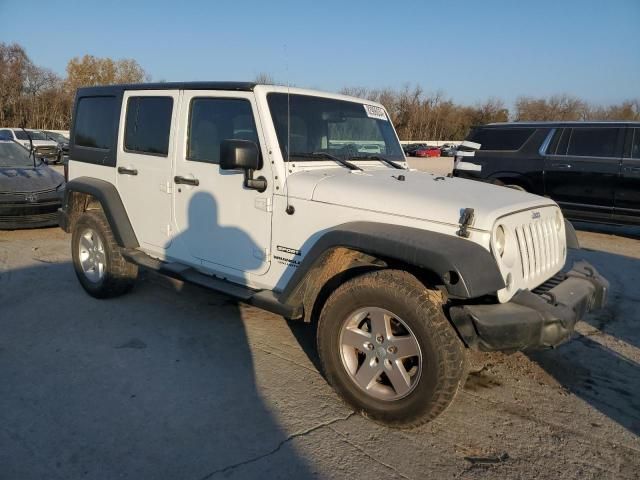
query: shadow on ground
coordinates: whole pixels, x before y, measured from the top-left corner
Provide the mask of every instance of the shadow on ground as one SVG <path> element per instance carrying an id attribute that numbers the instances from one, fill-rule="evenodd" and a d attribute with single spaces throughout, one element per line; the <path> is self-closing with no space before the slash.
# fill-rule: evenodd
<path id="1" fill-rule="evenodd" d="M 96 300 L 84 294 L 77 282 L 70 263 L 55 263 L 18 270 L 0 271 L 0 462 L 3 478 L 132 478 L 257 478 L 276 477 L 303 478 L 311 475 L 306 464 L 291 448 L 281 448 L 287 438 L 255 386 L 253 358 L 237 303 L 195 287 L 185 287 L 179 295 L 152 281 L 138 282 L 135 294 L 112 300 Z M 38 291 L 54 288 L 60 292 L 53 302 Z"/>
<path id="2" fill-rule="evenodd" d="M 528 355 L 568 390 L 636 435 L 640 435 L 640 366 L 637 361 L 619 352 L 636 352 L 640 347 L 640 300 L 638 286 L 640 282 L 640 261 L 629 257 L 594 251 L 574 251 L 569 260 L 584 258 L 610 281 L 609 301 L 605 308 L 587 316 L 584 321 L 592 327 L 589 334 L 579 334 L 570 342 L 552 351 L 539 352 Z"/>

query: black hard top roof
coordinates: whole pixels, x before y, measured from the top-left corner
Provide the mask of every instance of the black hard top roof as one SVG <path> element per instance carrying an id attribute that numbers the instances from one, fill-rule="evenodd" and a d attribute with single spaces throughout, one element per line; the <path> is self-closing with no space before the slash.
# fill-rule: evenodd
<path id="1" fill-rule="evenodd" d="M 511 127 L 515 128 L 520 127 L 538 128 L 551 127 L 549 128 L 558 127 L 587 126 L 601 127 L 614 126 L 623 126 L 640 127 L 640 121 L 524 121 L 520 122 L 504 122 L 492 123 L 484 125 L 479 125 L 476 127 L 488 127 L 492 128 L 499 127 Z"/>
<path id="2" fill-rule="evenodd" d="M 201 81 L 195 82 L 171 82 L 155 83 L 123 84 L 102 86 L 84 87 L 78 89 L 78 95 L 84 96 L 91 95 L 97 95 L 114 94 L 126 90 L 215 90 L 238 91 L 252 91 L 257 84 L 253 82 Z"/>

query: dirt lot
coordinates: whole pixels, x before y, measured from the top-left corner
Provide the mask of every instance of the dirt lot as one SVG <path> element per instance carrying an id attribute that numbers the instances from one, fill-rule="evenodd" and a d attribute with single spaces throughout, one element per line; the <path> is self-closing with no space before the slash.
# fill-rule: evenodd
<path id="1" fill-rule="evenodd" d="M 0 233 L 0 479 L 113 479 L 308 478 L 584 478 L 638 478 L 640 466 L 640 233 L 631 229 L 593 228 L 579 235 L 589 250 L 575 254 L 590 261 L 611 280 L 611 302 L 605 310 L 580 322 L 576 339 L 556 350 L 527 355 L 473 354 L 470 378 L 450 409 L 433 423 L 412 431 L 389 430 L 350 413 L 318 373 L 309 329 L 198 288 L 176 284 L 148 273 L 129 296 L 107 301 L 93 300 L 82 291 L 70 266 L 69 236 L 56 229 Z"/>

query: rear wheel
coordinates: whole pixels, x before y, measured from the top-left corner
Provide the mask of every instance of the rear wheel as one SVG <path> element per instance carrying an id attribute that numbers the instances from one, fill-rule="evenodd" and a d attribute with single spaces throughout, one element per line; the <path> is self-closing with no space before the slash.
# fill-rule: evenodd
<path id="1" fill-rule="evenodd" d="M 76 274 L 83 288 L 91 295 L 97 298 L 105 298 L 118 296 L 127 292 L 133 285 L 138 273 L 138 266 L 126 261 L 122 255 L 106 219 L 101 212 L 86 212 L 76 221 L 72 236 L 72 257 Z"/>
<path id="2" fill-rule="evenodd" d="M 463 380 L 465 369 L 465 356 L 464 347 L 442 312 L 442 302 L 439 292 L 426 289 L 416 278 L 404 271 L 383 270 L 364 274 L 343 284 L 329 298 L 322 312 L 318 326 L 318 351 L 327 380 L 350 405 L 367 417 L 392 426 L 411 427 L 427 422 L 443 412 L 451 402 Z"/>

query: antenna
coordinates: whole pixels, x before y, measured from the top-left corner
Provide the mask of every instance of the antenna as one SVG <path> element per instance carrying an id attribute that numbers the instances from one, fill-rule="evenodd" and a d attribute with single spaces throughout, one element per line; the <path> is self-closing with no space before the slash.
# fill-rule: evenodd
<path id="1" fill-rule="evenodd" d="M 289 202 L 288 174 L 290 161 L 290 139 L 291 135 L 290 118 L 290 83 L 288 65 L 287 43 L 284 44 L 285 64 L 285 72 L 287 80 L 287 151 L 285 165 L 285 185 L 284 185 L 286 201 L 286 208 L 285 210 L 287 214 L 292 215 L 295 211 L 295 209 Z"/>

